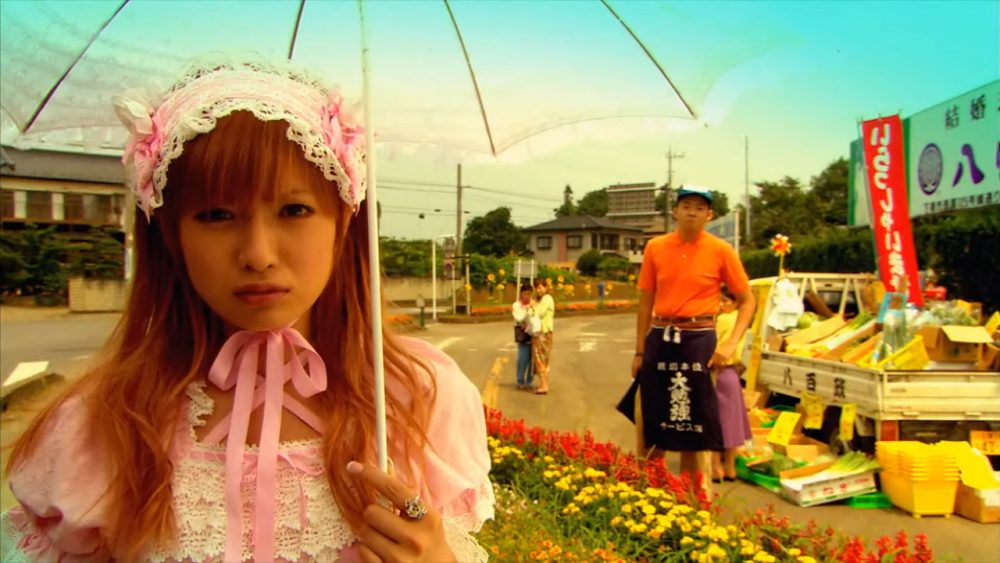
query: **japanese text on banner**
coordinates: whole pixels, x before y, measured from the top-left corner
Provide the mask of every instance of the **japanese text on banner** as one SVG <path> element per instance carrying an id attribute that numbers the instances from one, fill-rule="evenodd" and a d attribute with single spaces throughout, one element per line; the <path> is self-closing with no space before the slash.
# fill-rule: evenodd
<path id="1" fill-rule="evenodd" d="M 898 115 L 862 122 L 862 137 L 872 213 L 872 224 L 881 280 L 890 291 L 900 291 L 897 285 L 902 278 L 906 277 L 910 301 L 918 305 L 924 304 L 918 278 L 918 269 L 907 201 L 907 185 L 903 146 L 903 134 L 901 121 Z"/>

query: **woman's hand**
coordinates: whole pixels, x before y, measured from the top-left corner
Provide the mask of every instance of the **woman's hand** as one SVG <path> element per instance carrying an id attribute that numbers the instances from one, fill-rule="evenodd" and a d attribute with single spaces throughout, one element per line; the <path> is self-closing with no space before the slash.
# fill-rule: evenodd
<path id="1" fill-rule="evenodd" d="M 360 533 L 360 554 L 365 563 L 397 562 L 454 562 L 455 558 L 446 542 L 441 516 L 434 508 L 422 504 L 416 492 L 390 474 L 383 473 L 375 467 L 352 461 L 347 466 L 348 472 L 356 475 L 373 486 L 393 505 L 389 508 L 379 504 L 371 504 L 362 512 L 365 526 Z M 414 504 L 424 507 L 426 513 L 415 518 L 407 515 L 408 508 L 414 508 Z"/>
<path id="2" fill-rule="evenodd" d="M 708 363 L 709 367 L 720 367 L 724 366 L 726 361 L 735 354 L 736 350 L 737 344 L 730 341 L 720 344 L 715 351 Z"/>
<path id="3" fill-rule="evenodd" d="M 643 359 L 643 356 L 637 354 L 633 358 L 631 369 L 631 375 L 633 379 L 637 376 L 638 372 L 641 367 Z"/>

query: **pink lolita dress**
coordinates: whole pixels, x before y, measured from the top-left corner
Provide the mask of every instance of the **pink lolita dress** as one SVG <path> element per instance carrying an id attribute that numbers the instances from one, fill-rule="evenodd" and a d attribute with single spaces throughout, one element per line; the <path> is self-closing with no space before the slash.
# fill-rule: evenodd
<path id="1" fill-rule="evenodd" d="M 289 380 L 304 397 L 325 386 L 325 370 L 319 357 L 295 330 L 286 329 L 269 333 L 236 333 L 223 347 L 207 381 L 196 381 L 187 388 L 188 405 L 179 421 L 172 457 L 175 465 L 172 480 L 177 536 L 174 543 L 151 550 L 143 559 L 156 562 L 287 561 L 351 562 L 359 560 L 356 538 L 341 513 L 325 477 L 319 439 L 277 442 L 278 428 L 269 427 L 269 416 L 280 424 L 281 408 L 287 408 L 311 425 L 319 420 L 283 390 Z M 106 560 L 101 531 L 106 508 L 101 498 L 108 479 L 99 450 L 85 435 L 84 401 L 77 397 L 66 401 L 50 420 L 35 453 L 10 475 L 11 488 L 20 504 L 0 519 L 0 562 L 41 561 L 77 562 Z M 441 512 L 449 546 L 459 562 L 487 560 L 487 555 L 472 535 L 493 515 L 494 493 L 488 475 L 490 465 L 483 409 L 478 391 L 449 356 L 421 340 L 404 339 L 408 351 L 433 365 L 438 394 L 427 433 L 426 469 L 411 475 L 401 462 L 396 465 L 402 481 L 417 485 L 422 499 Z M 204 391 L 207 384 L 236 387 L 233 412 L 199 442 L 194 431 L 213 410 L 213 402 Z M 246 419 L 256 405 L 264 405 L 261 446 L 245 446 Z M 282 358 L 281 347 L 290 346 L 299 352 L 287 366 L 278 361 L 259 370 L 254 365 L 263 345 L 268 351 L 267 358 Z M 408 400 L 390 372 L 386 371 L 387 393 Z M 390 458 L 403 459 L 400 444 L 394 444 L 390 427 Z M 226 440 L 226 433 L 239 439 Z"/>

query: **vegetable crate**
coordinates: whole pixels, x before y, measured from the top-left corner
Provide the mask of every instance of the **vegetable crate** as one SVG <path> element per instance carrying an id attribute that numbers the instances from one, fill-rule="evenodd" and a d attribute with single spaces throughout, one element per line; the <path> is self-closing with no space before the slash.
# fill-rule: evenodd
<path id="1" fill-rule="evenodd" d="M 874 470 L 857 473 L 839 474 L 831 474 L 820 480 L 810 481 L 808 477 L 819 474 L 830 468 L 834 463 L 829 462 L 781 472 L 781 483 L 783 490 L 783 496 L 800 506 L 812 506 L 846 499 L 851 497 L 876 491 L 875 475 Z"/>

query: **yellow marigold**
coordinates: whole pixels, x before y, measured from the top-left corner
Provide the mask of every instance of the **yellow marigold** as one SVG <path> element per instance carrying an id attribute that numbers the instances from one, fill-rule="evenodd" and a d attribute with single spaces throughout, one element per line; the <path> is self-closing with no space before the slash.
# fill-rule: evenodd
<path id="1" fill-rule="evenodd" d="M 554 462 L 554 458 L 553 457 L 549 455 L 545 455 L 542 459 L 543 461 L 547 463 L 551 463 Z"/>
<path id="2" fill-rule="evenodd" d="M 487 280 L 490 282 L 494 282 L 496 278 L 494 274 L 493 273 L 489 273 L 487 276 Z"/>
<path id="3" fill-rule="evenodd" d="M 718 545 L 714 543 L 709 545 L 706 553 L 709 557 L 718 558 L 724 558 L 726 555 L 725 551 Z"/>
<path id="4" fill-rule="evenodd" d="M 697 550 L 695 550 L 690 553 L 689 557 L 691 561 L 699 561 L 700 559 L 701 553 Z"/>
<path id="5" fill-rule="evenodd" d="M 753 561 L 763 563 L 773 563 L 777 560 L 775 557 L 763 551 L 759 551 L 754 555 Z"/>
<path id="6" fill-rule="evenodd" d="M 636 277 L 634 274 L 629 274 L 628 277 L 628 281 L 632 282 L 635 281 Z"/>
<path id="7" fill-rule="evenodd" d="M 644 504 L 641 509 L 643 513 L 648 515 L 655 514 L 656 510 L 657 509 L 653 506 L 648 504 Z"/>
<path id="8" fill-rule="evenodd" d="M 564 276 L 560 275 L 556 277 L 559 284 L 565 283 L 564 282 Z"/>
<path id="9" fill-rule="evenodd" d="M 694 543 L 694 539 L 689 536 L 685 536 L 681 539 L 680 544 L 681 546 L 685 546 L 690 545 Z"/>
<path id="10" fill-rule="evenodd" d="M 648 529 L 648 526 L 644 523 L 638 523 L 631 528 L 631 532 L 639 534 L 645 533 Z"/>
<path id="11" fill-rule="evenodd" d="M 703 510 L 701 510 L 696 513 L 698 517 L 704 519 L 702 520 L 707 520 L 711 518 L 711 514 L 707 511 Z"/>
<path id="12" fill-rule="evenodd" d="M 611 525 L 613 526 L 617 526 L 622 523 L 623 519 L 624 520 L 622 516 L 616 516 L 611 519 Z"/>
<path id="13" fill-rule="evenodd" d="M 797 557 L 797 562 L 800 563 L 817 563 L 816 559 L 810 556 L 805 555 Z"/>
<path id="14" fill-rule="evenodd" d="M 622 505 L 620 509 L 621 511 L 622 512 L 627 514 L 632 512 L 634 507 L 630 504 L 627 503 Z"/>
<path id="15" fill-rule="evenodd" d="M 659 528 L 653 528 L 655 529 L 649 531 L 647 535 L 651 538 L 655 540 L 661 539 L 660 538 L 664 532 L 665 531 Z"/>
<path id="16" fill-rule="evenodd" d="M 506 272 L 505 269 L 501 268 L 498 271 L 498 273 L 500 277 L 504 277 L 506 276 Z"/>
<path id="17" fill-rule="evenodd" d="M 792 557 L 795 557 L 801 555 L 802 551 L 798 548 L 792 548 L 788 549 L 788 555 Z"/>

